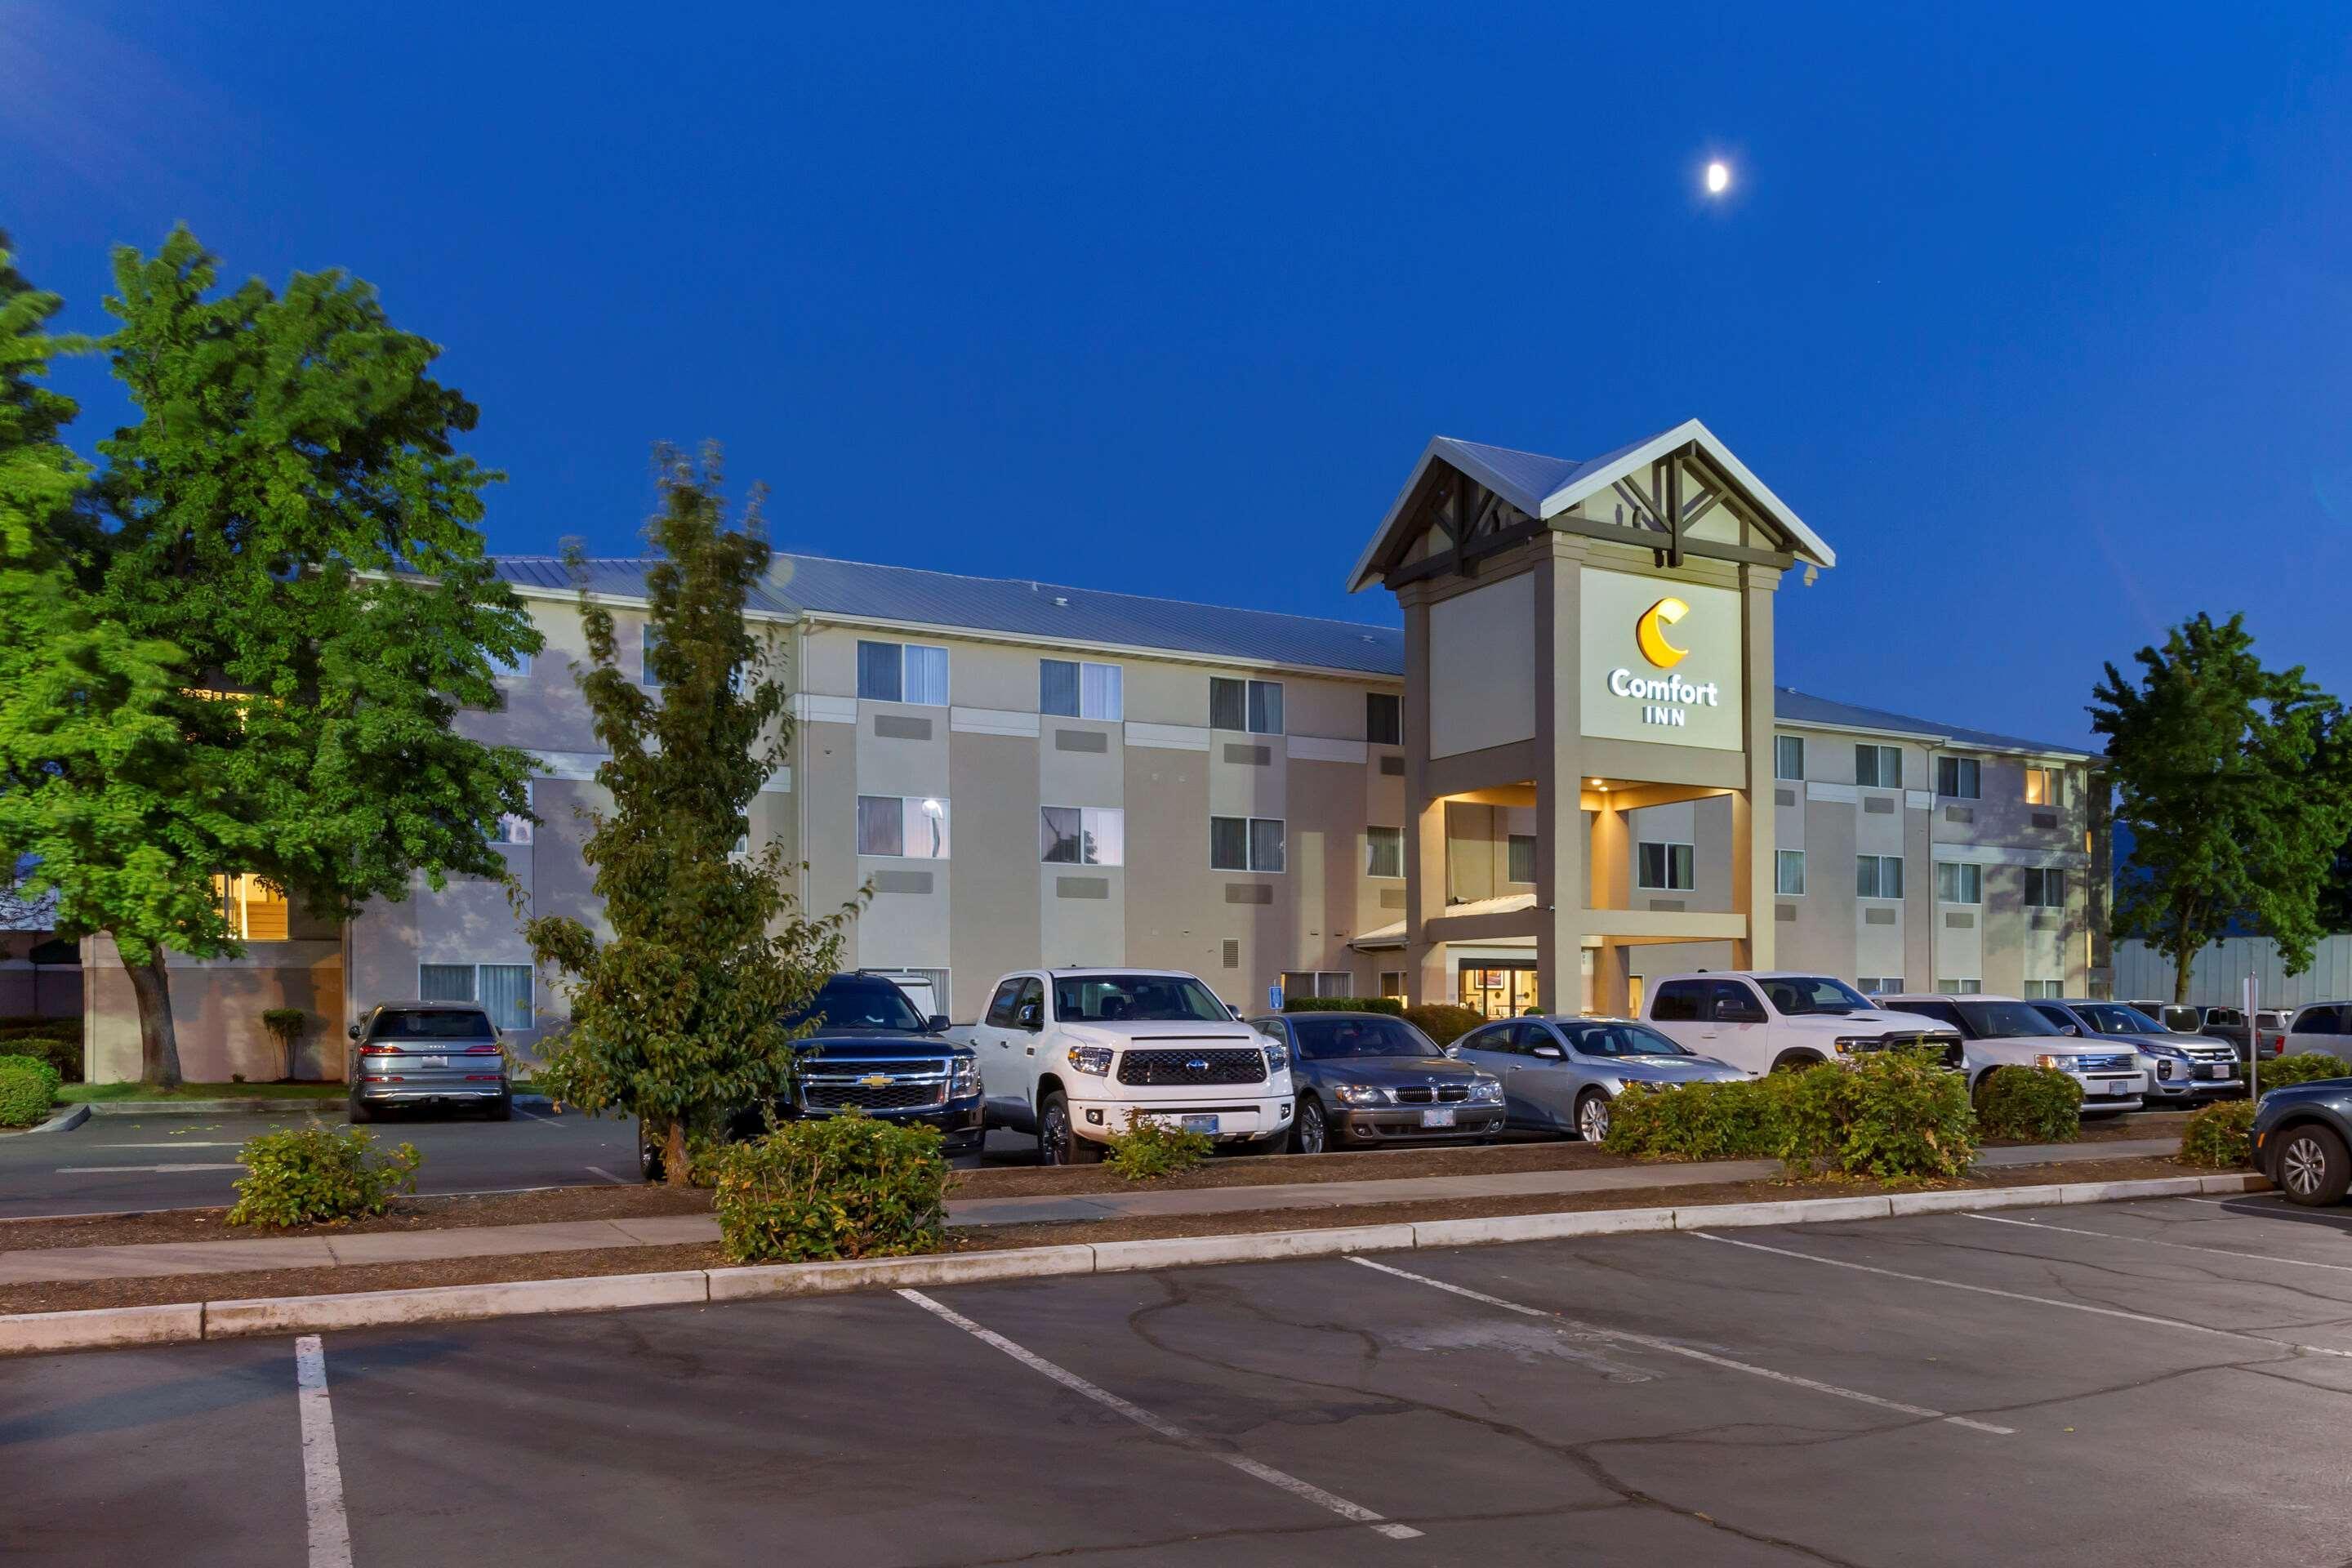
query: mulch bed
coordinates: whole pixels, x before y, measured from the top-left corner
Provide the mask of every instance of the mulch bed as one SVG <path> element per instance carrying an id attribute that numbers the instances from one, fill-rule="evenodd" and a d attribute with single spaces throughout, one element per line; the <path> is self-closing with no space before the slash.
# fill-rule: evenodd
<path id="1" fill-rule="evenodd" d="M 726 1267 L 729 1261 L 716 1245 L 631 1247 L 391 1264 L 0 1286 L 0 1314 L 262 1297 L 334 1293 Z M 977 1251 L 1054 1245 L 1561 1212 L 1854 1195 L 1919 1187 L 1856 1180 L 1814 1178 L 1716 1184 L 1697 1186 L 1361 1205 L 997 1226 L 950 1233 L 950 1251 Z M 2076 1165 L 2014 1166 L 1937 1188 L 1984 1189 L 2076 1179 L 2125 1180 L 2201 1173 L 2165 1157 L 2101 1161 L 2092 1172 Z M 649 1189 L 579 1189 L 612 1198 Z"/>

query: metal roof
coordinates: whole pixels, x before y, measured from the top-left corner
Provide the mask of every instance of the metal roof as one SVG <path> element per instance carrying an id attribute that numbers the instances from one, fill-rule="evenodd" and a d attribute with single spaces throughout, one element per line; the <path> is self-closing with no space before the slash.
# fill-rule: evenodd
<path id="1" fill-rule="evenodd" d="M 835 616 L 947 631 L 970 630 L 1211 657 L 1261 666 L 1324 668 L 1401 680 L 1404 670 L 1403 633 L 1398 628 L 1054 584 L 1034 580 L 989 578 L 779 552 L 765 580 L 752 588 L 748 605 L 754 614 Z M 2088 757 L 2084 750 L 1933 721 L 1780 688 L 1775 693 L 1776 717 L 1784 722 L 1835 729 L 1872 731 L 1990 750 Z M 591 592 L 611 598 L 642 599 L 651 558 L 593 558 L 584 563 Z M 498 574 L 520 587 L 569 594 L 576 588 L 562 560 L 548 556 L 496 556 Z"/>

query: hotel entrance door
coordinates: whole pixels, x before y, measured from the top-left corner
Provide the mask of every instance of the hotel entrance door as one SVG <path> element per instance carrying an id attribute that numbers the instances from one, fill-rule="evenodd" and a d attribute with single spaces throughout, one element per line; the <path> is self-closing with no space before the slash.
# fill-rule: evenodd
<path id="1" fill-rule="evenodd" d="M 1490 1019 L 1515 1017 L 1538 1009 L 1537 965 L 1533 961 L 1502 961 L 1476 964 L 1465 963 L 1458 972 L 1459 1003 Z"/>

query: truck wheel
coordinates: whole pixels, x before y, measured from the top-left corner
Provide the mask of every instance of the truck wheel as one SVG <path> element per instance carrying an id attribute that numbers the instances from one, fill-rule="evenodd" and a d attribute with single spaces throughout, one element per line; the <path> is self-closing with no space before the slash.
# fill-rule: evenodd
<path id="1" fill-rule="evenodd" d="M 1972 1106 L 1979 1115 L 1984 1114 L 1993 1080 L 2000 1069 L 1991 1068 L 1983 1073 L 1977 1080 L 1970 1092 Z"/>
<path id="2" fill-rule="evenodd" d="M 1311 1096 L 1299 1100 L 1291 1140 L 1293 1152 L 1304 1154 L 1318 1154 L 1326 1151 L 1328 1141 L 1328 1120 L 1318 1101 Z"/>
<path id="3" fill-rule="evenodd" d="M 2278 1186 L 2291 1202 L 2308 1206 L 2330 1205 L 2341 1202 L 2352 1182 L 2352 1160 L 2342 1139 L 2326 1127 L 2315 1123 L 2295 1127 L 2284 1137 L 2272 1161 Z"/>
<path id="4" fill-rule="evenodd" d="M 348 1103 L 348 1120 L 351 1124 L 366 1124 L 373 1121 L 374 1116 L 373 1108 L 357 1097 L 352 1097 Z"/>
<path id="5" fill-rule="evenodd" d="M 1808 1052 L 1789 1052 L 1775 1060 L 1770 1069 L 1773 1073 L 1790 1072 L 1801 1072 L 1822 1064 L 1824 1058 Z"/>
<path id="6" fill-rule="evenodd" d="M 660 1184 L 666 1180 L 665 1155 L 662 1150 L 640 1136 L 640 1165 L 643 1181 L 651 1184 Z"/>
<path id="7" fill-rule="evenodd" d="M 1609 1097 L 1599 1089 L 1587 1089 L 1577 1100 L 1575 1108 L 1575 1121 L 1578 1134 L 1584 1142 L 1598 1145 L 1609 1135 L 1611 1103 Z"/>
<path id="8" fill-rule="evenodd" d="M 1099 1163 L 1103 1156 L 1102 1145 L 1076 1135 L 1065 1096 L 1058 1092 L 1048 1095 L 1039 1117 L 1040 1163 L 1048 1165 L 1080 1165 Z"/>

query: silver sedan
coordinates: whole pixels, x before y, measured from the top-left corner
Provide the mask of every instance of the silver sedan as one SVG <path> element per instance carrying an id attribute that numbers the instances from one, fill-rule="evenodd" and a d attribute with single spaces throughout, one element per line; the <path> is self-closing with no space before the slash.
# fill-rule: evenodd
<path id="1" fill-rule="evenodd" d="M 1721 1061 L 1692 1053 L 1646 1025 L 1632 1020 L 1556 1016 L 1531 1016 L 1486 1025 L 1460 1037 L 1447 1053 L 1503 1080 L 1508 1125 L 1563 1132 L 1597 1143 L 1608 1134 L 1611 1104 L 1629 1083 L 1735 1082 L 1748 1076 Z"/>

